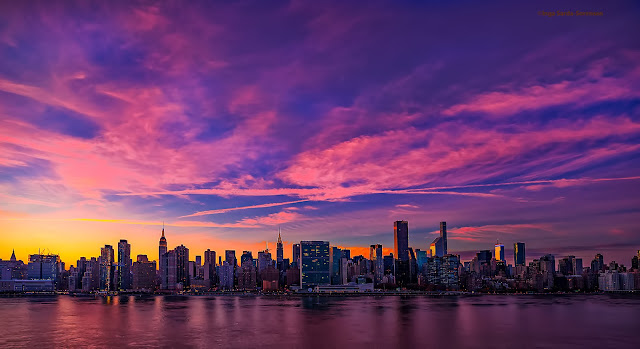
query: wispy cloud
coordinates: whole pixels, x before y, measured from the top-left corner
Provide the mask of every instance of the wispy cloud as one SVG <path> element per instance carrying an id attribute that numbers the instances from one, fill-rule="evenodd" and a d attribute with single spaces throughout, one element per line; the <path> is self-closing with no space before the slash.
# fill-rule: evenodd
<path id="1" fill-rule="evenodd" d="M 224 213 L 232 211 L 241 210 L 260 208 L 274 207 L 279 206 L 310 201 L 308 200 L 298 200 L 296 201 L 280 202 L 255 205 L 238 207 L 229 208 L 212 210 L 202 211 L 187 215 L 179 217 L 180 218 L 184 218 L 198 216 L 217 214 Z"/>

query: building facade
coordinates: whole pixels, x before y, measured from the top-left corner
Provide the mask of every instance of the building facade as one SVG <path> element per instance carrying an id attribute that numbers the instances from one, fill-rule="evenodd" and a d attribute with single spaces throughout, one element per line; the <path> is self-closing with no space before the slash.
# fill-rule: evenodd
<path id="1" fill-rule="evenodd" d="M 326 285 L 330 284 L 330 253 L 329 242 L 325 241 L 301 241 L 300 246 L 300 277 L 301 287 L 304 289 L 314 287 L 318 285 Z"/>

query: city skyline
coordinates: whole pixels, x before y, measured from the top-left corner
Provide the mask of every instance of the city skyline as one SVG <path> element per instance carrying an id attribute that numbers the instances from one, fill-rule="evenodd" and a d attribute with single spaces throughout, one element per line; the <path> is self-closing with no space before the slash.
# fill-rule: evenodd
<path id="1" fill-rule="evenodd" d="M 512 249 L 505 249 L 504 242 L 496 241 L 493 250 L 490 246 L 473 251 L 444 251 L 434 248 L 434 245 L 442 241 L 446 247 L 448 238 L 445 221 L 439 223 L 441 235 L 425 248 L 407 244 L 407 255 L 410 250 L 426 251 L 429 257 L 434 256 L 442 257 L 443 255 L 450 254 L 460 256 L 460 263 L 470 260 L 479 253 L 489 253 L 492 258 L 512 266 L 527 265 L 533 260 L 550 255 L 556 257 L 577 257 L 581 260 L 591 258 L 591 256 L 566 254 L 556 255 L 546 252 L 525 253 L 525 242 L 511 242 Z M 167 242 L 164 225 L 160 234 L 159 242 L 155 247 L 160 249 L 158 253 L 133 253 L 127 239 L 120 239 L 116 245 L 118 254 L 114 254 L 114 246 L 107 243 L 99 247 L 100 252 L 97 256 L 104 255 L 106 247 L 111 250 L 109 259 L 120 264 L 123 259 L 131 262 L 134 256 L 143 256 L 154 262 L 158 262 L 157 273 L 162 274 L 161 260 L 163 255 L 169 251 L 173 250 Z M 250 258 L 254 251 L 258 256 L 266 251 L 270 256 L 270 260 L 281 262 L 281 258 L 286 259 L 293 264 L 294 256 L 293 249 L 299 248 L 301 241 L 289 243 L 285 245 L 281 238 L 281 227 L 279 227 L 276 248 L 269 248 L 268 244 L 261 249 L 255 250 L 243 250 L 242 255 L 249 253 Z M 396 246 L 385 247 L 381 244 L 373 244 L 366 248 L 356 247 L 352 250 L 350 247 L 338 246 L 329 241 L 322 241 L 329 243 L 331 247 L 349 251 L 349 256 L 361 256 L 366 258 L 376 254 L 371 251 L 375 248 L 381 247 L 382 255 L 397 257 Z M 241 260 L 237 258 L 238 250 L 230 249 L 223 246 L 212 249 L 208 247 L 202 251 L 194 251 L 193 258 L 202 261 L 203 255 L 205 260 L 209 259 L 207 255 L 213 251 L 213 256 L 225 257 L 224 261 L 236 260 L 236 266 L 242 266 Z M 632 248 L 626 252 L 629 258 L 618 260 L 614 258 L 602 259 L 602 263 L 613 262 L 622 265 L 632 267 L 632 263 L 624 263 L 635 258 L 640 258 L 640 251 Z M 397 228 L 399 223 L 403 225 L 403 234 L 407 235 L 407 240 L 410 241 L 410 231 L 408 227 L 408 221 L 394 221 L 393 239 L 399 234 Z M 38 250 L 37 255 L 56 255 L 63 262 L 60 254 L 47 250 Z M 11 255 L 9 259 L 4 259 L 0 255 L 0 261 L 23 260 L 15 255 L 15 249 L 11 249 Z M 70 261 L 77 261 L 83 258 L 93 258 L 90 254 L 86 254 Z M 189 248 L 182 243 L 177 243 L 174 248 Z M 126 251 L 121 257 L 120 250 Z M 598 251 L 595 256 L 603 256 Z M 218 264 L 214 257 L 213 263 Z M 159 257 L 154 260 L 154 255 Z M 30 254 L 36 255 L 35 251 Z M 131 283 L 130 279 L 126 284 Z M 275 249 L 277 253 L 272 253 Z"/>
<path id="2" fill-rule="evenodd" d="M 526 242 L 527 257 L 548 254 L 590 257 L 599 252 L 615 261 L 628 261 L 640 240 L 640 43 L 632 32 L 640 32 L 633 0 L 604 5 L 596 1 L 576 2 L 584 11 L 603 10 L 603 16 L 548 17 L 539 13 L 557 8 L 557 4 L 498 2 L 490 5 L 467 3 L 454 11 L 449 3 L 425 4 L 411 2 L 335 3 L 326 6 L 295 1 L 266 5 L 260 2 L 175 4 L 95 3 L 7 1 L 0 4 L 0 119 L 0 256 L 7 259 L 14 249 L 20 259 L 45 248 L 75 262 L 80 256 L 97 255 L 106 243 L 116 249 L 120 238 L 131 244 L 131 254 L 157 255 L 157 236 L 164 220 L 170 248 L 181 245 L 214 248 L 220 257 L 226 249 L 255 251 L 276 247 L 278 226 L 282 229 L 284 258 L 291 258 L 291 243 L 321 239 L 368 257 L 371 244 L 383 244 L 385 256 L 395 244 L 389 221 L 411 221 L 409 247 L 427 250 L 441 232 L 436 222 L 447 221 L 448 246 L 434 245 L 461 255 L 463 260 L 501 241 L 507 261 L 512 257 L 514 242 Z"/>

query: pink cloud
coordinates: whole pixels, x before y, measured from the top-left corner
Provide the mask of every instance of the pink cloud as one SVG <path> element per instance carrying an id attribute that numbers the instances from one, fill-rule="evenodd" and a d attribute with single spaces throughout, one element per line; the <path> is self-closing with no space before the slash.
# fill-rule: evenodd
<path id="1" fill-rule="evenodd" d="M 640 124 L 626 117 L 610 118 L 602 117 L 569 125 L 560 123 L 540 129 L 521 127 L 517 133 L 503 133 L 497 130 L 479 132 L 473 128 L 457 124 L 446 124 L 431 130 L 406 129 L 401 131 L 390 131 L 374 136 L 362 136 L 324 148 L 310 150 L 297 155 L 287 169 L 280 173 L 281 178 L 287 182 L 302 186 L 318 186 L 326 189 L 330 196 L 345 197 L 346 192 L 356 189 L 342 187 L 342 183 L 358 183 L 354 188 L 366 188 L 370 191 L 423 185 L 437 178 L 446 183 L 448 171 L 457 171 L 455 181 L 461 182 L 481 180 L 504 173 L 511 169 L 505 164 L 527 153 L 548 145 L 555 144 L 559 158 L 570 159 L 576 155 L 572 152 L 564 152 L 562 148 L 580 142 L 615 137 L 628 137 L 640 133 Z M 415 146 L 424 140 L 430 140 L 426 146 Z M 527 163 L 523 162 L 517 166 L 526 167 Z M 633 147 L 624 147 L 628 151 L 633 151 Z M 611 152 L 605 155 L 611 156 L 617 153 Z M 537 171 L 530 174 L 536 175 Z"/>
<path id="2" fill-rule="evenodd" d="M 265 225 L 269 226 L 287 223 L 303 220 L 305 219 L 305 216 L 296 212 L 286 211 L 281 211 L 281 212 L 270 214 L 266 216 L 255 217 L 251 218 L 246 218 L 238 222 L 239 224 L 250 225 Z"/>
<path id="3" fill-rule="evenodd" d="M 406 204 L 399 204 L 394 207 L 403 208 L 411 208 L 416 209 L 420 207 L 416 205 Z"/>
<path id="4" fill-rule="evenodd" d="M 569 104 L 577 106 L 583 106 L 604 101 L 636 98 L 640 97 L 637 86 L 640 73 L 638 69 L 627 74 L 622 78 L 606 77 L 602 76 L 602 67 L 598 64 L 594 64 L 591 71 L 587 73 L 586 77 L 572 81 L 562 81 L 557 83 L 545 85 L 535 85 L 514 90 L 488 92 L 473 97 L 465 103 L 452 106 L 443 111 L 443 115 L 452 116 L 464 112 L 480 112 L 498 116 L 506 116 L 515 114 L 521 111 L 545 108 L 555 106 Z"/>
<path id="5" fill-rule="evenodd" d="M 309 200 L 299 200 L 295 201 L 281 202 L 274 203 L 270 203 L 255 205 L 238 207 L 221 209 L 196 212 L 195 213 L 179 217 L 180 218 L 208 215 L 224 213 L 237 210 L 239 210 L 273 207 L 292 204 L 295 203 L 305 202 Z M 297 209 L 294 207 L 292 208 L 287 208 L 288 210 Z"/>

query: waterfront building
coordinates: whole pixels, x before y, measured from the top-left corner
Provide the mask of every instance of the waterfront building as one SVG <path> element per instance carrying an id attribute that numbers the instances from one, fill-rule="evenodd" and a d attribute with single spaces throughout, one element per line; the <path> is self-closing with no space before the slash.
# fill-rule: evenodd
<path id="1" fill-rule="evenodd" d="M 599 274 L 598 281 L 599 290 L 604 291 L 616 291 L 620 290 L 620 277 L 617 271 L 608 270 Z"/>
<path id="2" fill-rule="evenodd" d="M 15 255 L 15 251 L 12 251 L 12 254 L 10 260 L 0 260 L 0 280 L 13 280 L 28 279 L 28 265 L 23 263 L 21 260 L 17 260 Z"/>
<path id="3" fill-rule="evenodd" d="M 297 266 L 293 266 L 287 270 L 285 274 L 286 274 L 286 285 L 290 287 L 293 286 L 299 286 L 300 284 L 300 271 L 298 267 Z"/>
<path id="4" fill-rule="evenodd" d="M 624 272 L 620 273 L 619 274 L 619 280 L 620 290 L 626 291 L 630 291 L 635 289 L 634 280 L 634 273 Z"/>
<path id="5" fill-rule="evenodd" d="M 439 258 L 438 256 L 428 258 L 423 269 L 423 274 L 428 284 L 439 286 L 442 286 L 448 289 L 457 289 L 459 281 L 459 268 L 460 260 L 458 255 L 448 254 Z"/>
<path id="6" fill-rule="evenodd" d="M 99 259 L 93 257 L 89 260 L 85 260 L 85 270 L 82 276 L 82 292 L 91 292 L 100 289 L 100 269 L 101 267 Z"/>
<path id="7" fill-rule="evenodd" d="M 329 242 L 325 241 L 301 241 L 300 246 L 300 281 L 303 289 L 314 287 L 318 285 L 325 285 L 330 284 L 330 259 Z"/>
<path id="8" fill-rule="evenodd" d="M 153 291 L 156 287 L 156 261 L 149 261 L 147 255 L 138 255 L 136 261 L 132 265 L 132 289 L 139 291 Z"/>
<path id="9" fill-rule="evenodd" d="M 106 245 L 101 248 L 100 265 L 100 289 L 103 290 L 109 291 L 114 289 L 114 250 L 111 245 Z"/>
<path id="10" fill-rule="evenodd" d="M 42 254 L 33 254 L 29 255 L 29 259 L 27 267 L 27 273 L 28 279 L 34 280 L 38 279 L 43 280 L 57 280 L 58 276 L 59 267 L 60 259 L 58 255 L 54 255 L 50 254 L 46 255 Z"/>
<path id="11" fill-rule="evenodd" d="M 275 291 L 279 289 L 279 278 L 280 274 L 278 270 L 272 265 L 268 265 L 261 273 L 262 285 L 262 290 L 267 291 Z"/>
<path id="12" fill-rule="evenodd" d="M 25 280 L 14 279 L 10 280 L 0 280 L 0 292 L 52 292 L 56 290 L 55 284 L 55 280 L 49 279 L 33 279 Z"/>
<path id="13" fill-rule="evenodd" d="M 125 240 L 120 240 L 118 244 L 118 289 L 122 290 L 126 290 L 131 289 L 132 285 L 131 268 L 132 268 L 131 251 L 131 245 Z"/>
<path id="14" fill-rule="evenodd" d="M 514 244 L 514 263 L 516 267 L 519 266 L 524 266 L 526 265 L 525 244 L 521 242 L 517 242 L 515 243 Z"/>
<path id="15" fill-rule="evenodd" d="M 334 247 L 330 247 L 330 269 L 331 285 L 337 285 L 341 284 L 340 271 L 340 262 L 342 255 L 341 251 L 338 247 L 332 246 Z"/>

